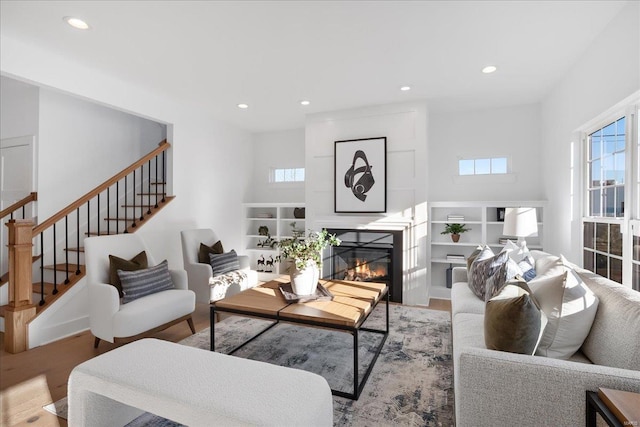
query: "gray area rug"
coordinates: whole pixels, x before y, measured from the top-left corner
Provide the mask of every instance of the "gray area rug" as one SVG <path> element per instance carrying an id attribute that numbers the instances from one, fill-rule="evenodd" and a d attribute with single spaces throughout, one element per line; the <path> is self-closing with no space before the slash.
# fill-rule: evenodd
<path id="1" fill-rule="evenodd" d="M 453 426 L 453 375 L 450 313 L 397 305 L 390 305 L 390 333 L 358 401 L 334 396 L 334 426 Z M 353 363 L 352 346 L 353 340 L 351 334 L 282 323 L 276 326 L 233 355 L 314 372 L 326 378 L 332 388 L 352 393 Z M 233 315 L 216 324 L 216 352 L 228 352 L 264 328 L 270 322 Z M 360 374 L 363 374 L 381 337 L 377 334 L 361 332 L 359 348 Z M 148 413 L 129 423 L 128 427 L 152 426 L 177 427 L 181 425 Z M 209 350 L 209 328 L 181 341 L 180 344 Z M 380 304 L 364 325 L 376 329 L 384 329 L 384 304 Z"/>

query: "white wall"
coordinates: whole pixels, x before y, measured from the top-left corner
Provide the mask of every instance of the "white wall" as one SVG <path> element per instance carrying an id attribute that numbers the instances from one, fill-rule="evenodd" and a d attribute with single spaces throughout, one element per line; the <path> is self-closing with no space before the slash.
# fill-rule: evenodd
<path id="1" fill-rule="evenodd" d="M 640 89 L 640 2 L 629 2 L 596 39 L 571 69 L 542 102 L 542 132 L 545 193 L 549 202 L 546 215 L 546 248 L 549 252 L 562 253 L 575 263 L 582 265 L 582 245 L 581 216 L 582 194 L 580 168 L 582 156 L 582 148 L 574 133 L 576 129 Z M 571 142 L 575 144 L 573 159 L 571 155 Z M 576 168 L 571 169 L 572 161 Z"/>
<path id="2" fill-rule="evenodd" d="M 314 229 L 325 227 L 345 228 L 372 227 L 392 229 L 398 227 L 405 228 L 403 302 L 409 304 L 426 304 L 428 300 L 426 269 L 426 206 L 427 182 L 426 169 L 423 165 L 427 165 L 427 108 L 425 103 L 407 103 L 316 114 L 307 117 L 305 136 L 306 176 L 306 210 L 307 226 Z M 376 137 L 387 136 L 387 214 L 334 214 L 334 141 Z"/>
<path id="3" fill-rule="evenodd" d="M 35 86 L 24 83 L 1 75 L 0 80 L 0 139 L 29 135 L 38 136 L 38 105 L 39 89 Z"/>
<path id="4" fill-rule="evenodd" d="M 191 106 L 181 104 L 138 86 L 124 82 L 99 70 L 82 65 L 54 53 L 9 37 L 3 37 L 0 52 L 0 70 L 4 76 L 14 77 L 43 86 L 47 86 L 156 121 L 170 124 L 167 138 L 172 145 L 170 156 L 174 173 L 173 190 L 177 198 L 139 231 L 151 247 L 154 257 L 159 260 L 168 259 L 171 268 L 182 267 L 182 258 L 179 231 L 186 228 L 211 227 L 220 235 L 226 248 L 240 248 L 241 238 L 242 202 L 248 198 L 251 161 L 251 134 L 220 122 Z M 60 323 L 60 328 L 52 328 L 32 346 L 48 341 L 58 334 L 66 334 L 70 324 L 88 326 L 86 312 L 74 313 L 75 319 L 56 317 L 56 312 L 49 315 Z"/>
<path id="5" fill-rule="evenodd" d="M 162 124 L 128 114 L 55 91 L 42 88 L 39 101 L 38 188 L 39 197 L 38 204 L 40 218 L 45 219 L 75 200 L 157 147 L 158 143 L 166 138 L 166 127 Z"/>
<path id="6" fill-rule="evenodd" d="M 270 168 L 297 168 L 305 166 L 305 128 L 272 132 L 257 133 L 253 135 L 253 163 L 250 193 L 246 202 L 304 202 L 304 183 L 283 183 L 279 184 L 269 183 Z"/>
<path id="7" fill-rule="evenodd" d="M 540 123 L 540 108 L 538 104 L 496 109 L 430 114 L 428 174 L 429 178 L 429 201 L 540 200 L 544 198 L 543 186 L 541 182 Z M 511 162 L 511 173 L 506 176 L 458 176 L 458 159 L 463 158 L 486 158 L 489 157 L 508 157 Z"/>

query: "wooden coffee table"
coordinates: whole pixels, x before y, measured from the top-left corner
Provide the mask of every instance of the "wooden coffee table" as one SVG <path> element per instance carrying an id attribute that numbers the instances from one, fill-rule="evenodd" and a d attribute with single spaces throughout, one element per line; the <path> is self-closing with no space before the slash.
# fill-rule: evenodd
<path id="1" fill-rule="evenodd" d="M 287 275 L 280 278 L 212 303 L 210 311 L 211 321 L 211 351 L 215 351 L 215 323 L 216 311 L 274 320 L 268 327 L 227 354 L 232 354 L 279 323 L 284 322 L 337 330 L 352 334 L 353 340 L 354 392 L 350 393 L 332 389 L 334 395 L 357 400 L 360 395 L 387 338 L 389 330 L 389 299 L 388 288 L 384 283 L 320 280 L 321 284 L 335 296 L 332 301 L 316 301 L 301 303 L 288 303 L 279 290 L 279 285 L 289 282 Z M 358 353 L 358 337 L 360 330 L 379 334 L 383 337 L 360 383 L 359 378 Z M 361 327 L 376 306 L 384 297 L 386 301 L 386 330 L 380 330 Z"/>

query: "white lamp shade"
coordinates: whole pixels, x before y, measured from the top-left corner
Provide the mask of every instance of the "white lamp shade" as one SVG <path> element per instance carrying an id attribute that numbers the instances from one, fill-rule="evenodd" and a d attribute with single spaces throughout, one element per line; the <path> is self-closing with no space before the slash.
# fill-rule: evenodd
<path id="1" fill-rule="evenodd" d="M 509 236 L 524 237 L 537 236 L 538 230 L 536 208 L 505 208 L 505 215 L 503 233 L 504 235 Z"/>

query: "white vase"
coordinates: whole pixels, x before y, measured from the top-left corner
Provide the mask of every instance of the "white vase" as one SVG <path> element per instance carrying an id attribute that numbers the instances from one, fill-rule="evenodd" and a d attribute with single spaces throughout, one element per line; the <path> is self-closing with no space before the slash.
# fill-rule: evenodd
<path id="1" fill-rule="evenodd" d="M 294 263 L 292 267 L 290 275 L 291 283 L 293 292 L 298 295 L 310 295 L 315 294 L 319 278 L 319 269 L 314 261 L 307 261 L 305 268 L 301 270 L 296 267 Z"/>

